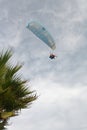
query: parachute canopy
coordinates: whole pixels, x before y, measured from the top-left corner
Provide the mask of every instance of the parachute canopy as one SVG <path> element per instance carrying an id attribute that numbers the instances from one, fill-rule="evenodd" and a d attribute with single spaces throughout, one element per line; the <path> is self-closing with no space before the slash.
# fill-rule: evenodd
<path id="1" fill-rule="evenodd" d="M 51 35 L 46 29 L 46 28 L 39 23 L 35 21 L 31 21 L 33 22 L 28 23 L 27 28 L 32 31 L 30 32 L 34 32 L 32 33 L 34 34 L 45 43 L 52 49 L 54 50 L 56 48 L 54 40 Z"/>

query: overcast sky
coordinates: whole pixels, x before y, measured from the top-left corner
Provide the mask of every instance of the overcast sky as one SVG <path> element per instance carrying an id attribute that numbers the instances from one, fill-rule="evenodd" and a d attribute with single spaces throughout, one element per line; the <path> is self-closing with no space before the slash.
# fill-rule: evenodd
<path id="1" fill-rule="evenodd" d="M 38 100 L 33 103 L 31 108 L 22 111 L 18 117 L 14 117 L 10 119 L 9 123 L 8 130 L 64 130 L 87 130 L 87 0 L 0 0 L 0 52 L 3 48 L 5 49 L 12 48 L 14 52 L 12 61 L 13 65 L 16 62 L 25 63 L 21 71 L 23 77 L 30 80 L 29 84 L 32 90 L 36 90 L 36 91 L 39 96 Z M 47 46 L 40 40 L 31 33 L 26 27 L 26 26 L 30 20 L 38 21 L 44 25 L 51 34 L 55 40 L 56 45 L 56 49 L 54 52 L 58 57 L 54 60 L 50 60 L 49 55 L 51 51 L 49 47 Z"/>

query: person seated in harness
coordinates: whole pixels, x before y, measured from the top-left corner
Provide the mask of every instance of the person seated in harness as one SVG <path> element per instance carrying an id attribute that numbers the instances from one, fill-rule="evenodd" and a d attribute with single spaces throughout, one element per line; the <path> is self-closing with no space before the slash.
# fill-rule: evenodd
<path id="1" fill-rule="evenodd" d="M 55 59 L 56 55 L 52 54 L 50 54 L 49 58 L 51 59 Z"/>

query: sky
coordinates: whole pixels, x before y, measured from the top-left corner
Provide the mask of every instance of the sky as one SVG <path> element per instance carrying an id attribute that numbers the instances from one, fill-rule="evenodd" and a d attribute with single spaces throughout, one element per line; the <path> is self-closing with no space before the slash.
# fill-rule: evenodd
<path id="1" fill-rule="evenodd" d="M 18 62 L 25 64 L 21 70 L 24 79 L 29 79 L 29 85 L 31 89 L 36 91 L 39 96 L 37 100 L 32 104 L 31 108 L 24 110 L 22 110 L 19 116 L 11 118 L 9 122 L 8 130 L 25 130 L 23 129 L 30 130 L 87 130 L 87 70 L 87 27 L 86 29 L 87 23 L 87 0 L 14 0 L 0 0 L 0 51 L 5 50 L 11 47 L 14 53 L 12 60 L 12 65 Z M 56 49 L 54 52 L 58 57 L 54 60 L 49 60 L 49 54 L 53 51 L 27 29 L 26 26 L 30 20 L 40 21 L 38 22 L 42 23 L 47 28 L 53 37 L 55 41 L 56 45 Z"/>

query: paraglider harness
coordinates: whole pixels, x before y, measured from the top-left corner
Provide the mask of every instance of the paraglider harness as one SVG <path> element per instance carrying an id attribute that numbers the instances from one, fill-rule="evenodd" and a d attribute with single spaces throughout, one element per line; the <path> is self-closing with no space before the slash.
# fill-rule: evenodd
<path id="1" fill-rule="evenodd" d="M 49 58 L 51 59 L 55 59 L 56 55 L 52 54 L 50 54 Z"/>

